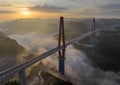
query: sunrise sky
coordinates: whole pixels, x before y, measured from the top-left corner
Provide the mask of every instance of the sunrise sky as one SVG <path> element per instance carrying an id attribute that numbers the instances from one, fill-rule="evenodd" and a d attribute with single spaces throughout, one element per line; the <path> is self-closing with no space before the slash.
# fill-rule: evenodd
<path id="1" fill-rule="evenodd" d="M 60 16 L 63 16 L 67 18 L 90 18 L 94 17 L 101 18 L 120 18 L 120 0 L 0 0 L 0 20 L 18 19 L 19 18 L 56 18 Z"/>

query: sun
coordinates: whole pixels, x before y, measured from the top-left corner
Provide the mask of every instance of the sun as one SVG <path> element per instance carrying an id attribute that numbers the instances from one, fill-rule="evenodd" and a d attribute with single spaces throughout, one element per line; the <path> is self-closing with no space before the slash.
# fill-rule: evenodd
<path id="1" fill-rule="evenodd" d="M 23 11 L 22 14 L 27 16 L 28 15 L 31 13 L 28 11 Z"/>

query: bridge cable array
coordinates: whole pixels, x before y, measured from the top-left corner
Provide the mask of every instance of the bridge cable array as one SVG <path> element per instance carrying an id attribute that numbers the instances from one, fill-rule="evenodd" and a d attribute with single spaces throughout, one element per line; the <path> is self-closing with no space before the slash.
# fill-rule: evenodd
<path id="1" fill-rule="evenodd" d="M 43 59 L 44 59 L 49 56 L 57 52 L 58 52 L 59 56 L 59 72 L 63 75 L 65 74 L 64 63 L 65 57 L 65 53 L 66 47 L 75 43 L 93 34 L 95 34 L 95 32 L 99 32 L 101 30 L 93 30 L 82 35 L 77 37 L 78 38 L 75 38 L 65 43 L 65 39 L 64 26 L 64 18 L 62 17 L 60 17 L 60 21 L 59 36 L 58 45 L 57 47 L 53 49 L 38 56 L 31 58 L 33 59 L 28 60 L 25 62 L 16 66 L 10 68 L 6 70 L 0 72 L 0 82 L 3 81 L 8 78 L 12 76 L 17 73 L 19 74 L 19 77 L 21 85 L 27 85 L 27 79 L 25 71 L 28 67 L 34 64 Z"/>

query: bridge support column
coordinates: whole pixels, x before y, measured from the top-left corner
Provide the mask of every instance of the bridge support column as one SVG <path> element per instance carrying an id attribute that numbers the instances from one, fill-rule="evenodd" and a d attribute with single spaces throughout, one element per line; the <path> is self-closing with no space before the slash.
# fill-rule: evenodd
<path id="1" fill-rule="evenodd" d="M 60 23 L 59 34 L 58 47 L 61 47 L 62 45 L 63 49 L 59 51 L 59 71 L 63 76 L 65 73 L 65 39 L 64 26 L 64 18 L 62 17 L 60 17 Z"/>
<path id="2" fill-rule="evenodd" d="M 19 77 L 21 85 L 27 85 L 27 80 L 25 72 L 25 70 L 21 70 L 19 73 Z"/>
<path id="3" fill-rule="evenodd" d="M 63 58 L 59 58 L 59 71 L 63 76 L 65 73 L 65 59 Z"/>

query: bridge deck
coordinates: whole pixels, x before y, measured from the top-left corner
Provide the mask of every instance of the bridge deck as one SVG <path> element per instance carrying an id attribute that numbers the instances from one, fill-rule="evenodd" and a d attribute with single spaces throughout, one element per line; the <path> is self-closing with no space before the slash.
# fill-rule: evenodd
<path id="1" fill-rule="evenodd" d="M 62 49 L 63 49 L 62 45 L 60 48 L 57 47 L 53 49 L 38 56 L 29 60 L 28 60 L 25 62 L 16 66 L 10 68 L 1 72 L 0 73 L 0 81 L 2 81 L 8 78 L 16 73 L 20 72 L 20 71 L 25 69 L 35 63 L 53 54 L 61 50 Z M 86 33 L 78 37 L 71 40 L 66 43 L 66 47 L 72 44 L 73 44 L 78 41 L 81 40 L 86 37 L 94 33 L 94 31 L 92 31 L 87 33 Z M 101 30 L 96 30 L 96 32 L 100 31 Z"/>

